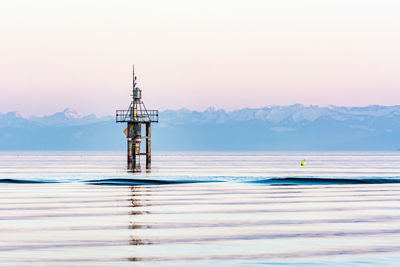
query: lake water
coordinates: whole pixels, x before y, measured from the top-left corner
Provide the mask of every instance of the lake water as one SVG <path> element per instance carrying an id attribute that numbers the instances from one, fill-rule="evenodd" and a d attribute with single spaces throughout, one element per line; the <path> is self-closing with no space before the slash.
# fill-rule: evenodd
<path id="1" fill-rule="evenodd" d="M 0 152 L 0 251 L 0 266 L 234 266 L 238 265 L 303 266 L 398 266 L 400 259 L 400 152 L 173 152 L 153 153 L 153 168 L 151 173 L 126 173 L 125 152 Z M 307 164 L 302 168 L 299 163 L 305 159 Z"/>

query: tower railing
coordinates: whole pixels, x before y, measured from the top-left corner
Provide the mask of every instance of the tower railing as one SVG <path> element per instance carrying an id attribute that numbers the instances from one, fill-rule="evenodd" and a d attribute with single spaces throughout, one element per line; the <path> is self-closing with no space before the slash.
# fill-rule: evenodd
<path id="1" fill-rule="evenodd" d="M 158 122 L 159 114 L 158 115 L 158 110 L 137 110 L 135 114 L 131 111 L 133 110 L 127 109 L 129 110 L 117 110 L 116 113 L 116 122 Z"/>

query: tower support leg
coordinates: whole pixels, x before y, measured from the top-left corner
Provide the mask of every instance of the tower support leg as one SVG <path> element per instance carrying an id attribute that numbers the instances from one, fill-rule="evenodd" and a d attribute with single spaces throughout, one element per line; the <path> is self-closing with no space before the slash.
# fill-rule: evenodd
<path id="1" fill-rule="evenodd" d="M 139 123 L 134 123 L 134 131 L 135 131 L 133 140 L 134 144 L 133 151 L 134 151 L 133 155 L 134 159 L 133 170 L 135 172 L 139 172 L 141 171 L 140 153 L 141 153 L 140 149 L 141 135 L 142 137 L 141 131 L 142 125 Z"/>
<path id="2" fill-rule="evenodd" d="M 151 169 L 151 123 L 146 123 L 146 136 L 147 134 L 146 143 L 146 169 Z"/>
<path id="3" fill-rule="evenodd" d="M 128 121 L 127 128 L 127 166 L 128 170 L 134 170 L 136 164 L 135 147 L 135 128 L 133 123 L 129 123 Z"/>

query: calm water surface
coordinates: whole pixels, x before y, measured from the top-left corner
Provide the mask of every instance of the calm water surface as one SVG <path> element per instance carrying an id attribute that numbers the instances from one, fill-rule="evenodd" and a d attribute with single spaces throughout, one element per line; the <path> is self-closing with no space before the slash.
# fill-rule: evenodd
<path id="1" fill-rule="evenodd" d="M 238 265 L 303 266 L 399 266 L 400 255 L 400 152 L 248 152 L 156 153 L 153 157 L 153 168 L 151 173 L 132 174 L 125 171 L 125 152 L 0 152 L 0 256 L 0 266 L 7 266 L 234 266 Z M 301 168 L 300 163 L 304 158 L 308 165 Z"/>

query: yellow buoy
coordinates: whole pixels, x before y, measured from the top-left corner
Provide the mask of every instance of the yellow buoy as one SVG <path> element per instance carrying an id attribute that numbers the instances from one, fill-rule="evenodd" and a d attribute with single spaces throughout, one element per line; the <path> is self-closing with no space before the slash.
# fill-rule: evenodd
<path id="1" fill-rule="evenodd" d="M 302 163 L 299 165 L 303 166 L 306 166 L 306 162 L 304 160 L 300 162 Z"/>

